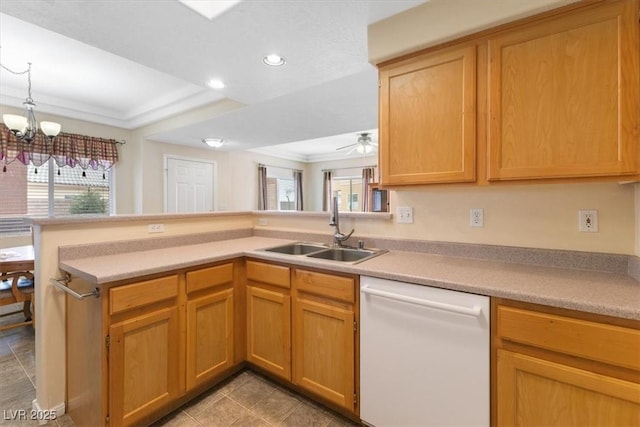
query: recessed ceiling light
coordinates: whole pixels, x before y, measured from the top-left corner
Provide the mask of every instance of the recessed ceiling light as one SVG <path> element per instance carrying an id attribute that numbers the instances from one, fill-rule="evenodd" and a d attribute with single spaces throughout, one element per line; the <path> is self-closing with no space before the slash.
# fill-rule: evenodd
<path id="1" fill-rule="evenodd" d="M 268 54 L 270 55 L 266 55 L 263 59 L 263 62 L 267 65 L 275 67 L 283 66 L 286 62 L 285 58 L 279 55 L 275 54 Z"/>
<path id="2" fill-rule="evenodd" d="M 225 85 L 223 81 L 216 79 L 212 79 L 207 82 L 207 84 L 208 86 L 214 89 L 221 89 L 225 87 Z"/>
<path id="3" fill-rule="evenodd" d="M 210 147 L 214 148 L 218 148 L 222 146 L 224 144 L 224 140 L 220 138 L 204 138 L 206 139 L 202 139 L 202 142 Z"/>

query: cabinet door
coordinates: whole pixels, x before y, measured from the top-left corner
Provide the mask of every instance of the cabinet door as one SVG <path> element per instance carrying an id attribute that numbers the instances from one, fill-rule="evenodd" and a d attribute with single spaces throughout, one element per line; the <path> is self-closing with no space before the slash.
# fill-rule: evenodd
<path id="1" fill-rule="evenodd" d="M 290 381 L 291 377 L 291 324 L 290 319 L 291 315 L 290 296 L 282 293 L 267 290 L 251 286 L 247 286 L 247 360 L 252 363 L 270 372 Z"/>
<path id="2" fill-rule="evenodd" d="M 600 5 L 542 22 L 537 22 L 500 34 L 489 39 L 489 106 L 490 110 L 488 179 L 492 180 L 619 175 L 637 172 L 638 153 L 640 96 L 639 47 L 637 2 L 632 0 L 604 2 Z"/>
<path id="3" fill-rule="evenodd" d="M 435 52 L 380 68 L 380 120 L 379 153 L 381 172 L 381 185 L 393 185 L 475 181 L 476 114 L 476 46 L 465 46 L 442 52 Z"/>
<path id="4" fill-rule="evenodd" d="M 110 417 L 112 425 L 131 425 L 139 423 L 143 418 L 178 397 L 179 389 L 179 335 L 177 307 L 170 307 L 128 319 L 110 326 L 109 366 L 110 396 Z"/>
<path id="5" fill-rule="evenodd" d="M 640 424 L 640 384 L 628 382 L 536 358 L 503 350 L 498 350 L 497 375 L 497 426 L 585 426 L 590 425 L 631 426 Z"/>
<path id="6" fill-rule="evenodd" d="M 355 383 L 354 378 L 355 365 L 354 346 L 354 314 L 351 310 L 299 298 L 294 302 L 293 335 L 293 352 L 294 356 L 293 375 L 293 382 L 298 385 L 353 412 L 354 406 Z"/>
<path id="7" fill-rule="evenodd" d="M 192 299 L 187 302 L 187 347 L 186 351 L 187 365 L 186 371 L 187 377 L 187 390 L 191 389 L 233 366 L 233 335 L 234 331 L 233 304 L 233 289 L 226 289 L 214 293 Z"/>

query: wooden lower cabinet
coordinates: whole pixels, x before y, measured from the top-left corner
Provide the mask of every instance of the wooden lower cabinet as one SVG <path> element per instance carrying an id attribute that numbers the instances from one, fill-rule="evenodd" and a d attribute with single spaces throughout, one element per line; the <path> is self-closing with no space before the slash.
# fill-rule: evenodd
<path id="1" fill-rule="evenodd" d="M 67 410 L 76 425 L 126 426 L 147 424 L 239 368 L 245 359 L 251 364 L 278 377 L 351 417 L 359 416 L 358 277 L 248 260 L 238 260 L 132 283 L 104 285 L 102 297 L 80 301 L 67 297 Z M 527 426 L 640 425 L 640 322 L 494 298 L 492 302 L 492 426 Z M 90 286 L 74 279 L 73 287 Z"/>
<path id="2" fill-rule="evenodd" d="M 635 426 L 640 425 L 640 337 L 639 322 L 611 318 L 500 300 L 494 303 L 494 376 L 493 381 L 494 425 L 501 426 Z"/>
<path id="3" fill-rule="evenodd" d="M 550 361 L 509 351 L 499 350 L 497 357 L 497 375 L 499 379 L 497 400 L 501 409 L 498 413 L 497 425 L 504 426 L 588 426 L 629 426 L 640 425 L 640 385 Z"/>
<path id="4" fill-rule="evenodd" d="M 187 338 L 186 349 L 186 390 L 191 390 L 208 381 L 232 367 L 234 363 L 234 308 L 233 265 L 231 263 L 187 273 L 186 278 L 187 297 L 186 308 L 186 334 Z"/>
<path id="5" fill-rule="evenodd" d="M 353 413 L 357 413 L 357 396 L 356 377 L 357 368 L 356 347 L 357 343 L 356 324 L 356 294 L 357 278 L 352 276 L 348 277 L 297 269 L 292 273 L 294 294 L 293 309 L 293 383 L 332 403 Z"/>
<path id="6" fill-rule="evenodd" d="M 282 266 L 249 260 L 247 264 L 247 361 L 266 371 L 291 382 L 291 311 L 290 282 L 290 267 Z"/>
<path id="7" fill-rule="evenodd" d="M 133 317 L 111 325 L 109 329 L 110 344 L 109 351 L 110 418 L 113 425 L 132 425 L 138 423 L 146 417 L 179 397 L 179 345 L 179 326 L 177 305 Z"/>
<path id="8" fill-rule="evenodd" d="M 241 270 L 242 259 L 214 266 L 176 273 L 133 283 L 117 283 L 103 285 L 101 297 L 80 301 L 67 297 L 67 409 L 76 426 L 111 426 L 148 425 L 165 413 L 233 371 L 239 363 L 234 357 L 236 350 L 234 334 L 238 322 L 234 296 L 239 287 L 236 272 Z M 71 287 L 80 288 L 88 285 L 80 280 L 74 280 Z"/>
<path id="9" fill-rule="evenodd" d="M 357 276 L 332 274 L 325 272 L 311 271 L 253 260 L 247 260 L 247 361 L 265 371 L 282 378 L 352 416 L 357 414 L 356 396 L 357 390 L 357 334 L 355 330 L 357 315 L 356 288 L 358 284 Z"/>
<path id="10" fill-rule="evenodd" d="M 247 289 L 247 335 L 248 339 L 247 348 L 247 360 L 263 369 L 287 380 L 291 381 L 291 339 L 290 332 L 291 326 L 290 322 L 291 310 L 290 296 L 250 285 Z"/>
<path id="11" fill-rule="evenodd" d="M 294 304 L 294 351 L 295 358 L 294 383 L 336 404 L 353 411 L 355 395 L 354 368 L 354 314 L 351 310 L 300 298 Z"/>

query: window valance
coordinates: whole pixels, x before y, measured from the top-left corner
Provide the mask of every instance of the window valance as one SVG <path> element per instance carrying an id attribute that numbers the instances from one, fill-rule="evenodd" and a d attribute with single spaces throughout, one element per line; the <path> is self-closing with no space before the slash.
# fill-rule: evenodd
<path id="1" fill-rule="evenodd" d="M 117 146 L 119 142 L 115 140 L 68 133 L 61 133 L 51 141 L 41 132 L 37 133 L 33 141 L 28 143 L 19 139 L 3 124 L 0 130 L 0 161 L 6 165 L 16 160 L 26 165 L 30 163 L 37 167 L 45 163 L 52 158 L 59 167 L 69 166 L 73 167 L 78 166 L 83 169 L 106 170 L 112 167 L 118 160 Z"/>

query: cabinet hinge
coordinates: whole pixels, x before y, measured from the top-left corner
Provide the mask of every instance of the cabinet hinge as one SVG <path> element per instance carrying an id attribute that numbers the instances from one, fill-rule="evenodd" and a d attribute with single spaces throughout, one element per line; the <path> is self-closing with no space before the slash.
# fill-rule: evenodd
<path id="1" fill-rule="evenodd" d="M 107 414 L 105 418 L 105 427 L 109 427 L 110 425 L 110 418 L 108 414 Z"/>
<path id="2" fill-rule="evenodd" d="M 355 407 L 357 404 L 357 393 L 354 393 L 353 396 L 353 403 Z"/>
<path id="3" fill-rule="evenodd" d="M 353 328 L 354 332 L 357 332 L 357 321 L 354 320 L 353 324 Z"/>
<path id="4" fill-rule="evenodd" d="M 108 352 L 110 348 L 110 335 L 107 335 L 105 338 L 105 346 L 107 350 Z"/>

